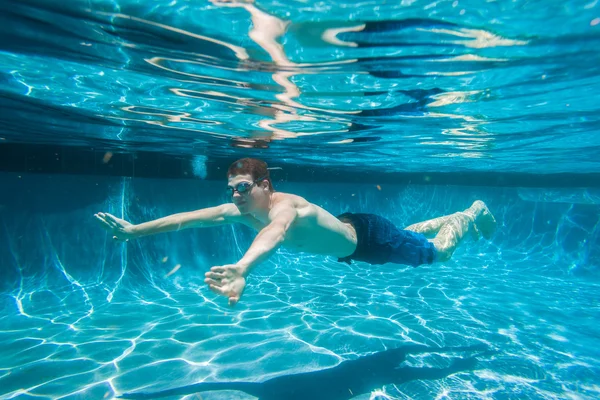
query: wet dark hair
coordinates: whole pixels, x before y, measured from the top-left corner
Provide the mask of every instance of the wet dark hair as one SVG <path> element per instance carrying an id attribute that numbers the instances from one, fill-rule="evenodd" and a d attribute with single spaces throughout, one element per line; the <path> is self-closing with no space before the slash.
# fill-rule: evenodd
<path id="1" fill-rule="evenodd" d="M 255 180 L 259 185 L 263 179 L 268 182 L 270 191 L 274 191 L 267 165 L 264 161 L 252 158 L 243 158 L 236 161 L 229 166 L 227 174 L 228 177 L 239 175 L 250 175 L 254 182 Z"/>

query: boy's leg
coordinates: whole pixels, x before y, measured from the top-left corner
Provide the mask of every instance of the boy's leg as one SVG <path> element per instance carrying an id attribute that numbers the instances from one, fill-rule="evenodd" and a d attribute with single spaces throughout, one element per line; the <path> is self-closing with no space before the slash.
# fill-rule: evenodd
<path id="1" fill-rule="evenodd" d="M 438 251 L 437 261 L 448 261 L 466 234 L 470 232 L 474 234 L 478 237 L 480 232 L 487 240 L 491 237 L 496 227 L 496 222 L 493 216 L 483 201 L 477 200 L 469 208 L 464 211 L 426 221 L 411 225 L 404 229 L 428 235 L 437 235 L 431 240 Z"/>

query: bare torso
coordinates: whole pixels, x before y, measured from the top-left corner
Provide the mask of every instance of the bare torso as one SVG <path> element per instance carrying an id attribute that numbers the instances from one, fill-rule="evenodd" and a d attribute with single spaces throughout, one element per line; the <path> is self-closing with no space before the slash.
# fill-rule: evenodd
<path id="1" fill-rule="evenodd" d="M 353 253 L 357 245 L 356 233 L 352 225 L 342 222 L 324 209 L 310 202 L 299 196 L 291 194 L 277 192 L 272 195 L 272 207 L 281 202 L 288 202 L 297 210 L 297 216 L 285 235 L 283 246 L 291 250 L 338 257 L 346 257 Z M 261 219 L 251 215 L 243 215 L 239 221 L 259 231 L 266 227 L 270 222 L 269 216 Z"/>

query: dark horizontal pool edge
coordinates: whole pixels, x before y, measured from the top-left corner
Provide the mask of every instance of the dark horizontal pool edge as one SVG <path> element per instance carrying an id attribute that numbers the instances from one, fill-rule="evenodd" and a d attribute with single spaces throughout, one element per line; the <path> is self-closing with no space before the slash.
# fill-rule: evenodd
<path id="1" fill-rule="evenodd" d="M 0 171 L 4 172 L 46 174 L 62 174 L 114 176 L 146 178 L 224 180 L 228 165 L 243 154 L 230 158 L 210 158 L 200 162 L 192 156 L 187 155 L 177 156 L 158 152 L 140 151 L 132 153 L 108 153 L 104 149 L 81 147 L 8 143 L 0 145 Z M 295 164 L 283 164 L 280 159 L 272 161 L 283 169 L 271 171 L 272 181 L 323 182 L 353 183 L 438 185 L 513 187 L 600 187 L 600 173 L 566 173 L 544 174 L 494 172 L 469 171 L 459 172 L 395 172 L 357 171 L 351 168 L 311 167 Z M 269 156 L 264 156 L 265 161 L 270 162 Z"/>

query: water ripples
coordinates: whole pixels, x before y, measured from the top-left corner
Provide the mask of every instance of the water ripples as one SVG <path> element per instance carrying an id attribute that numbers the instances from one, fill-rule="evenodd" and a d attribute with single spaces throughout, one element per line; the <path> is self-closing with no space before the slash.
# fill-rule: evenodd
<path id="1" fill-rule="evenodd" d="M 393 5 L 370 2 L 330 5 L 314 2 L 263 2 L 215 0 L 197 4 L 177 1 L 148 4 L 135 1 L 80 3 L 68 7 L 39 1 L 3 2 L 2 6 L 2 107 L 11 111 L 2 117 L 2 137 L 10 141 L 100 146 L 131 151 L 146 150 L 222 158 L 246 153 L 311 165 L 395 170 L 475 170 L 552 172 L 600 171 L 596 156 L 599 107 L 593 99 L 598 88 L 600 26 L 593 23 L 597 10 L 595 2 L 574 2 L 564 5 L 519 1 L 508 4 L 489 1 L 484 7 L 469 1 L 403 2 Z"/>

